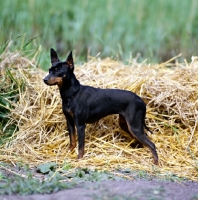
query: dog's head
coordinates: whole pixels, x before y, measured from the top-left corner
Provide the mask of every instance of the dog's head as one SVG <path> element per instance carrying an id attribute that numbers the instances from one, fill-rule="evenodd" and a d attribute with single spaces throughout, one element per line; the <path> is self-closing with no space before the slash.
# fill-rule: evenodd
<path id="1" fill-rule="evenodd" d="M 43 79 L 44 83 L 50 86 L 54 85 L 58 85 L 60 89 L 61 85 L 62 87 L 63 81 L 69 81 L 71 77 L 71 74 L 73 74 L 74 66 L 73 60 L 72 51 L 71 51 L 66 60 L 67 61 L 61 62 L 59 59 L 57 54 L 55 50 L 51 48 L 50 50 L 51 62 L 52 65 L 49 70 L 49 74 Z"/>

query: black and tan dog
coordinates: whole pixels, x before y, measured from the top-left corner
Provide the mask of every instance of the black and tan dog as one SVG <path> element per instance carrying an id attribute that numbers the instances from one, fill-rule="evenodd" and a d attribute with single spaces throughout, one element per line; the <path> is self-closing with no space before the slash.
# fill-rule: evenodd
<path id="1" fill-rule="evenodd" d="M 78 137 L 78 159 L 82 158 L 84 154 L 85 132 L 86 123 L 91 123 L 95 122 L 108 115 L 115 114 L 119 114 L 119 124 L 122 129 L 127 132 L 132 136 L 136 138 L 139 142 L 150 149 L 153 155 L 154 159 L 154 164 L 158 164 L 158 157 L 155 146 L 148 138 L 144 132 L 144 127 L 148 129 L 145 124 L 146 105 L 141 98 L 134 93 L 128 91 L 116 89 L 104 89 L 96 88 L 88 86 L 81 85 L 77 79 L 74 73 L 74 65 L 73 61 L 72 52 L 67 57 L 66 61 L 62 62 L 59 59 L 55 50 L 52 48 L 50 52 L 51 56 L 51 62 L 52 66 L 49 70 L 49 74 L 43 79 L 45 83 L 50 86 L 54 85 L 58 85 L 60 92 L 62 100 L 62 108 L 66 118 L 70 139 L 70 150 L 72 151 L 76 146 L 76 139 L 75 128 L 76 126 Z"/>

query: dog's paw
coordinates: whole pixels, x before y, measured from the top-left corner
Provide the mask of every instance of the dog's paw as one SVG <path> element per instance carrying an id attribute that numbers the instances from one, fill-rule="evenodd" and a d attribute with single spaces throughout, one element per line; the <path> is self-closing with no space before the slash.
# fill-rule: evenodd
<path id="1" fill-rule="evenodd" d="M 84 154 L 84 149 L 80 149 L 78 153 L 77 159 L 82 159 Z"/>
<path id="2" fill-rule="evenodd" d="M 76 146 L 74 145 L 70 145 L 69 149 L 68 150 L 69 152 L 73 152 L 73 151 Z"/>

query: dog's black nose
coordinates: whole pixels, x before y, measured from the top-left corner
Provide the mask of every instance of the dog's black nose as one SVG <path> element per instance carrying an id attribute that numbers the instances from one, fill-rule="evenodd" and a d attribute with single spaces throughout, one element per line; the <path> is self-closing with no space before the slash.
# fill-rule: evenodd
<path id="1" fill-rule="evenodd" d="M 47 83 L 47 79 L 43 79 L 44 83 Z"/>

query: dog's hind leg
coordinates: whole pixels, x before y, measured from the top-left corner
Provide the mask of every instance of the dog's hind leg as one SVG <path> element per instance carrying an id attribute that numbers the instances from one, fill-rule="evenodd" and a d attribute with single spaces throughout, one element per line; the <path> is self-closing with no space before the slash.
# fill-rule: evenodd
<path id="1" fill-rule="evenodd" d="M 141 143 L 145 146 L 147 146 L 150 150 L 153 156 L 154 160 L 154 164 L 158 165 L 158 157 L 155 145 L 154 143 L 150 141 L 144 132 L 144 115 L 140 112 L 138 113 L 136 113 L 135 117 L 132 119 L 130 119 L 126 118 L 126 122 L 128 126 L 128 129 L 131 134 L 132 135 Z"/>
<path id="2" fill-rule="evenodd" d="M 131 135 L 131 134 L 128 129 L 128 126 L 124 117 L 120 114 L 119 115 L 119 124 L 120 128 L 126 132 L 130 135 Z"/>
<path id="3" fill-rule="evenodd" d="M 119 124 L 120 128 L 130 135 L 130 136 L 134 138 L 134 137 L 130 132 L 128 128 L 127 122 L 126 121 L 124 117 L 122 116 L 124 115 L 119 114 Z M 143 148 L 142 142 L 141 144 L 136 138 L 135 136 L 136 141 L 130 144 L 132 145 L 129 145 L 133 148 L 138 148 L 136 147 L 140 148 Z"/>

